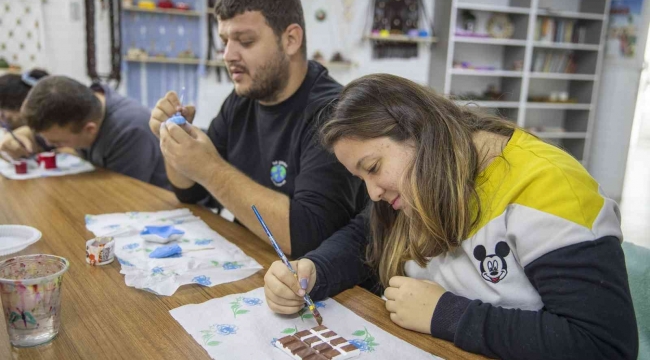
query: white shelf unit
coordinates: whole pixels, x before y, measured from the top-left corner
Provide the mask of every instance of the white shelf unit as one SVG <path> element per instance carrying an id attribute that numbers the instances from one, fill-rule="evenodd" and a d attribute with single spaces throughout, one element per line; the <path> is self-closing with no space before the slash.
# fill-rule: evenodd
<path id="1" fill-rule="evenodd" d="M 442 4 L 435 12 L 443 12 L 437 19 L 439 25 L 446 27 L 439 33 L 441 41 L 447 41 L 449 45 L 438 60 L 447 62 L 444 76 L 432 76 L 431 85 L 456 99 L 456 103 L 477 106 L 487 111 L 498 114 L 533 132 L 541 138 L 564 148 L 586 166 L 588 157 L 595 113 L 609 9 L 611 0 L 452 0 L 448 5 Z M 459 36 L 456 30 L 462 19 L 461 14 L 469 10 L 476 18 L 477 27 L 493 14 L 506 13 L 516 27 L 512 39 L 499 39 L 476 36 Z M 546 18 L 555 19 L 556 24 L 563 22 L 572 24 L 575 29 L 584 28 L 581 43 L 542 41 L 536 38 L 538 22 Z M 490 85 L 504 95 L 498 101 L 472 100 L 471 95 L 486 90 Z M 568 102 L 546 102 L 541 100 L 549 98 L 552 92 L 569 96 Z M 574 64 L 571 73 L 549 71 L 569 68 L 570 61 Z M 544 59 L 542 68 L 535 68 L 535 59 Z M 473 70 L 472 66 L 481 68 L 492 67 L 496 70 Z M 523 65 L 520 70 L 513 65 Z M 466 63 L 460 67 L 455 65 Z"/>

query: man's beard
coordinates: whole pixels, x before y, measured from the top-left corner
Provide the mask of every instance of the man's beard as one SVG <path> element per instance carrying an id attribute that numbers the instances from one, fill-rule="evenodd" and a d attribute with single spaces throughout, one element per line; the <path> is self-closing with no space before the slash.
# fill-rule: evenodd
<path id="1" fill-rule="evenodd" d="M 276 101 L 280 93 L 287 85 L 289 78 L 289 61 L 283 51 L 280 48 L 273 57 L 256 70 L 255 76 L 252 79 L 250 87 L 246 90 L 241 92 L 237 92 L 238 95 L 259 101 L 272 103 Z"/>

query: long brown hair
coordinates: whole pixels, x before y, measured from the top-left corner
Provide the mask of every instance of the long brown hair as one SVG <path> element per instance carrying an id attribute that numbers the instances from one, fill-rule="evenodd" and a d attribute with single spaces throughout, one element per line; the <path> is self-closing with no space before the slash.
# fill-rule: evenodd
<path id="1" fill-rule="evenodd" d="M 331 117 L 321 128 L 321 142 L 330 150 L 336 142 L 344 138 L 362 140 L 387 137 L 399 143 L 415 144 L 414 158 L 408 165 L 400 185 L 400 193 L 410 211 L 396 211 L 386 202 L 376 202 L 372 205 L 370 221 L 372 239 L 367 251 L 368 262 L 377 269 L 382 283 L 386 287 L 391 276 L 404 275 L 404 265 L 407 260 L 414 260 L 421 266 L 425 266 L 429 258 L 457 248 L 480 219 L 480 205 L 475 186 L 481 162 L 472 138 L 478 130 L 510 137 L 517 126 L 501 118 L 480 113 L 468 107 L 459 106 L 430 89 L 403 78 L 386 74 L 374 74 L 357 79 L 345 87 L 341 94 Z"/>

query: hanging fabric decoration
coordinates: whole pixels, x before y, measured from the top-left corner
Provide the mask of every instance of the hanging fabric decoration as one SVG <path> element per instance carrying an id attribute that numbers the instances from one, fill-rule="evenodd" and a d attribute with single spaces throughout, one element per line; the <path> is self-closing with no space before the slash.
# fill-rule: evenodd
<path id="1" fill-rule="evenodd" d="M 103 80 L 108 83 L 114 81 L 116 90 L 121 81 L 121 47 L 122 43 L 121 30 L 121 0 L 100 0 L 102 7 L 108 6 L 109 12 L 109 23 L 110 37 L 111 71 L 109 75 L 105 76 L 101 76 L 97 71 L 95 28 L 95 0 L 85 0 L 86 30 L 86 39 L 87 73 L 93 82 L 99 82 Z"/>

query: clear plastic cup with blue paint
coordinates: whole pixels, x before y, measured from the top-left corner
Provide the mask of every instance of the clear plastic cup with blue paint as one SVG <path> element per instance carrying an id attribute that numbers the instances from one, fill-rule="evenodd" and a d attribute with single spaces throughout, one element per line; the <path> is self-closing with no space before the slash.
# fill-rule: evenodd
<path id="1" fill-rule="evenodd" d="M 59 332 L 61 320 L 61 291 L 63 274 L 69 269 L 69 261 L 64 258 L 52 255 L 29 255 L 14 257 L 0 262 L 0 295 L 8 333 L 11 344 L 17 347 L 31 347 L 50 342 Z"/>

